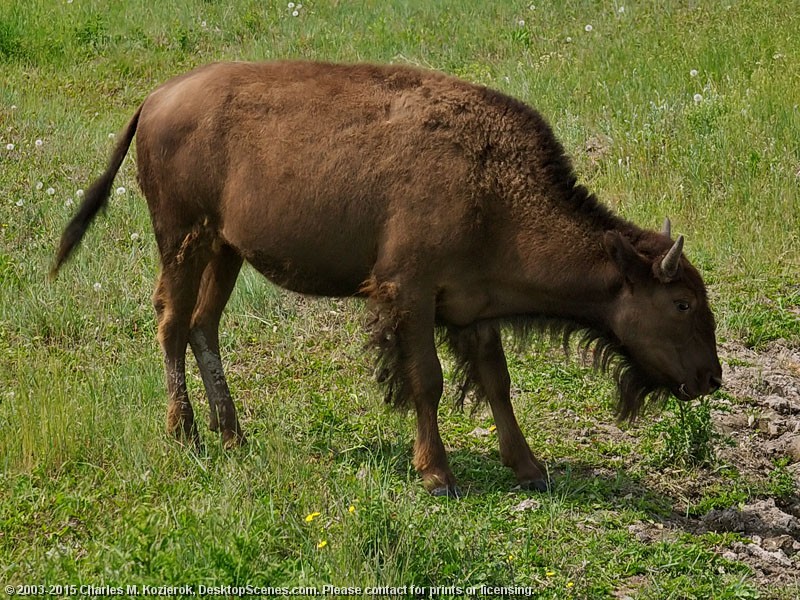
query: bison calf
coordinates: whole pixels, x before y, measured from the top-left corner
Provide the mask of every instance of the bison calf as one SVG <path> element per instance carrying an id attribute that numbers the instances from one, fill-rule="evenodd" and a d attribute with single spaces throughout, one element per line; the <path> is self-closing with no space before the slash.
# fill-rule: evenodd
<path id="1" fill-rule="evenodd" d="M 501 457 L 524 487 L 542 490 L 548 485 L 544 466 L 535 458 L 517 424 L 510 400 L 510 380 L 499 331 L 508 322 L 519 332 L 545 330 L 579 334 L 600 367 L 609 370 L 619 385 L 618 417 L 633 419 L 648 402 L 671 393 L 684 401 L 712 391 L 722 383 L 712 316 L 701 276 L 682 254 L 683 237 L 641 229 L 615 215 L 578 183 L 568 159 L 549 126 L 535 110 L 499 92 L 438 73 L 405 66 L 349 65 L 303 62 L 211 64 L 170 80 L 147 96 L 120 137 L 105 173 L 92 185 L 62 237 L 54 272 L 72 252 L 107 199 L 115 176 L 136 134 L 139 182 L 148 204 L 163 266 L 154 296 L 169 397 L 167 428 L 177 436 L 197 442 L 198 435 L 185 382 L 185 348 L 190 345 L 197 360 L 211 408 L 210 428 L 221 431 L 226 447 L 244 441 L 219 355 L 218 324 L 244 259 L 279 286 L 305 294 L 365 297 L 374 315 L 371 339 L 379 351 L 380 377 L 393 404 L 414 407 L 417 421 L 414 464 L 432 494 L 458 494 L 438 428 L 437 414 L 443 383 L 435 341 L 436 328 L 444 330 L 466 381 L 491 407 L 497 426 Z"/>

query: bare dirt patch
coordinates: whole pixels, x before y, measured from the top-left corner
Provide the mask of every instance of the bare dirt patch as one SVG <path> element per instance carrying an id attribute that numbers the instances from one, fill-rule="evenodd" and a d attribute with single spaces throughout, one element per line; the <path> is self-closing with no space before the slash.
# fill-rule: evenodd
<path id="1" fill-rule="evenodd" d="M 672 501 L 672 515 L 634 523 L 628 531 L 642 542 L 651 543 L 677 539 L 681 534 L 734 533 L 739 536 L 725 536 L 715 550 L 726 559 L 747 564 L 752 569 L 755 582 L 769 597 L 790 598 L 800 593 L 800 423 L 800 349 L 782 341 L 776 341 L 757 351 L 732 343 L 723 344 L 720 349 L 724 381 L 723 392 L 714 399 L 711 417 L 717 437 L 715 444 L 716 461 L 712 467 L 693 469 L 674 467 L 651 468 L 644 457 L 632 455 L 624 459 L 626 469 L 643 477 L 632 485 L 641 488 L 634 495 L 654 494 Z M 609 423 L 594 425 L 587 435 L 619 443 L 633 443 L 644 434 L 643 428 L 652 427 L 652 419 L 645 419 L 631 431 Z M 673 418 L 666 413 L 655 420 Z"/>
<path id="2" fill-rule="evenodd" d="M 800 586 L 800 481 L 800 348 L 794 348 L 782 341 L 775 341 L 759 352 L 731 342 L 723 344 L 719 351 L 723 364 L 724 398 L 717 401 L 712 416 L 714 427 L 721 437 L 716 448 L 719 468 L 703 470 L 692 477 L 677 476 L 673 481 L 682 491 L 672 496 L 679 499 L 673 517 L 658 526 L 697 533 L 714 532 L 733 532 L 741 534 L 742 540 L 716 549 L 724 558 L 749 564 L 758 583 L 769 587 Z M 727 485 L 733 488 L 733 483 L 725 473 L 738 473 L 738 478 L 766 491 L 744 503 L 710 510 L 703 515 L 688 517 L 686 507 L 699 501 L 712 489 L 725 491 Z M 769 497 L 769 491 L 775 487 L 776 467 L 778 463 L 784 464 L 782 477 L 794 479 L 794 492 L 776 497 Z M 653 525 L 642 524 L 636 531 L 637 536 L 660 538 L 665 533 Z"/>
<path id="3" fill-rule="evenodd" d="M 731 399 L 722 401 L 713 414 L 714 427 L 731 443 L 719 443 L 718 455 L 721 462 L 733 466 L 743 476 L 758 481 L 768 481 L 775 468 L 776 460 L 786 461 L 786 471 L 794 479 L 795 493 L 779 498 L 768 498 L 751 501 L 744 505 L 710 511 L 701 517 L 697 525 L 699 530 L 739 532 L 750 542 L 736 542 L 731 547 L 718 549 L 727 559 L 742 561 L 750 565 L 760 583 L 800 585 L 800 497 L 796 494 L 800 487 L 800 348 L 794 348 L 782 341 L 775 341 L 761 351 L 755 351 L 736 344 L 724 344 L 721 349 L 725 390 Z"/>

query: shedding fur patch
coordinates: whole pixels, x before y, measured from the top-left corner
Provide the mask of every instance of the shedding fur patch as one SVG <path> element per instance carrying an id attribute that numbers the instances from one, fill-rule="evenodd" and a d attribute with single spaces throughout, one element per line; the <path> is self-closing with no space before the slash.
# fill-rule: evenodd
<path id="1" fill-rule="evenodd" d="M 404 361 L 398 338 L 398 330 L 402 315 L 396 304 L 398 293 L 398 285 L 393 282 L 379 282 L 373 276 L 362 285 L 360 292 L 368 298 L 367 304 L 371 316 L 367 326 L 369 337 L 367 347 L 374 349 L 377 353 L 375 376 L 377 381 L 385 390 L 384 401 L 398 408 L 408 408 L 411 404 L 406 381 Z"/>

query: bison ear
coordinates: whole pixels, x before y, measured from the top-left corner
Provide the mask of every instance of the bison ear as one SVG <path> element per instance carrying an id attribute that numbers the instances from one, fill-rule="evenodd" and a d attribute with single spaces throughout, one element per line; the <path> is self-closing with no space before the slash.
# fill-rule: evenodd
<path id="1" fill-rule="evenodd" d="M 650 267 L 649 261 L 636 250 L 627 238 L 616 231 L 606 231 L 603 238 L 603 245 L 605 250 L 609 257 L 623 276 L 630 282 L 643 277 L 647 277 Z"/>

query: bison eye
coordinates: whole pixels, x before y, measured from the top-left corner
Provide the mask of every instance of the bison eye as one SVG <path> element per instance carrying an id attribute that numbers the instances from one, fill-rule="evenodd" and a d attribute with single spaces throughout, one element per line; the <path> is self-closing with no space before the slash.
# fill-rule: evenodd
<path id="1" fill-rule="evenodd" d="M 685 312 L 690 310 L 690 305 L 688 301 L 682 300 L 678 300 L 674 302 L 674 303 L 677 309 L 681 312 Z"/>

